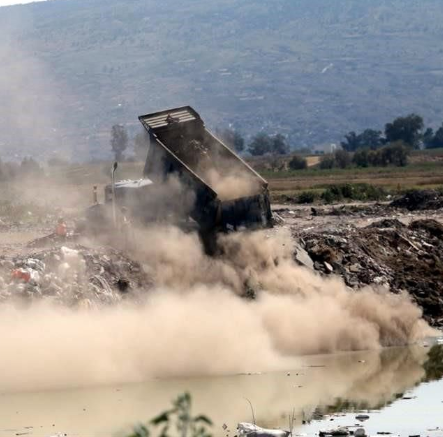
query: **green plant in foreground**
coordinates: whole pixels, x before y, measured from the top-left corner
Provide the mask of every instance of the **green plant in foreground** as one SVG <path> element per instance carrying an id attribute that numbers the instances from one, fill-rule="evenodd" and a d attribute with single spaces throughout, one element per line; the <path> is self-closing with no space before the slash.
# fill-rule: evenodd
<path id="1" fill-rule="evenodd" d="M 297 202 L 300 204 L 310 204 L 317 200 L 319 196 L 316 192 L 310 191 L 303 191 L 298 195 Z"/>
<path id="2" fill-rule="evenodd" d="M 364 201 L 374 201 L 386 199 L 387 192 L 382 187 L 378 187 L 370 184 L 361 183 L 359 184 L 338 184 L 330 185 L 321 195 L 322 200 L 327 204 L 345 200 Z"/>
<path id="3" fill-rule="evenodd" d="M 213 425 L 210 419 L 203 415 L 191 416 L 192 405 L 192 401 L 190 393 L 183 393 L 174 400 L 172 408 L 161 413 L 149 421 L 147 425 L 138 425 L 128 437 L 149 437 L 154 434 L 160 437 L 170 437 L 174 436 L 187 437 L 211 437 L 212 435 L 207 428 Z M 160 431 L 154 433 L 153 429 Z"/>

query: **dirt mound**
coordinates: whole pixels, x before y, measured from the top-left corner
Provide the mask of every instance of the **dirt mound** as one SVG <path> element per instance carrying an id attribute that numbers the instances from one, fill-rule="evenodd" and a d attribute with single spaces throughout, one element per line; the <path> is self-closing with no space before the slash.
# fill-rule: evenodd
<path id="1" fill-rule="evenodd" d="M 69 306 L 81 305 L 85 306 L 115 303 L 128 298 L 138 298 L 152 287 L 152 282 L 141 266 L 117 250 L 110 248 L 100 248 L 92 249 L 77 245 L 47 249 L 10 259 L 4 258 L 0 260 L 0 302 L 18 298 L 33 299 L 49 299 L 57 303 Z"/>
<path id="2" fill-rule="evenodd" d="M 314 262 L 314 268 L 325 274 L 335 273 L 341 275 L 349 287 L 358 288 L 373 284 L 389 286 L 393 292 L 407 291 L 423 309 L 425 318 L 434 326 L 443 326 L 443 227 L 439 222 L 432 220 L 417 220 L 407 226 L 396 220 L 383 220 L 364 228 L 354 228 L 325 233 L 319 232 L 303 232 L 298 235 L 304 243 L 304 248 Z"/>
<path id="3" fill-rule="evenodd" d="M 429 219 L 421 219 L 423 220 L 418 220 L 411 223 L 410 228 L 414 230 L 422 230 L 426 231 L 431 235 L 438 238 L 442 239 L 443 237 L 443 225 L 435 220 Z"/>
<path id="4" fill-rule="evenodd" d="M 391 202 L 390 206 L 397 208 L 402 208 L 410 210 L 408 211 L 427 210 L 435 210 L 443 208 L 443 195 L 435 190 L 416 190 L 405 194 L 404 196 Z"/>

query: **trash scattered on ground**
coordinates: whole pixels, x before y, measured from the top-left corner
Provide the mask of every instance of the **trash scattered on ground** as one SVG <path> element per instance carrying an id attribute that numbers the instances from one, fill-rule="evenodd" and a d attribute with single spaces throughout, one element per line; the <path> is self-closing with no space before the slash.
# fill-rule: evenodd
<path id="1" fill-rule="evenodd" d="M 407 193 L 403 196 L 391 202 L 390 206 L 397 208 L 404 208 L 410 211 L 425 210 L 435 210 L 443 208 L 443 194 L 437 191 L 433 190 L 415 190 Z"/>
<path id="2" fill-rule="evenodd" d="M 54 232 L 42 237 L 36 239 L 30 242 L 27 246 L 28 248 L 35 249 L 46 247 L 50 247 L 71 242 L 74 243 L 78 239 L 78 235 L 73 233 L 68 233 L 65 235 L 61 235 Z"/>
<path id="3" fill-rule="evenodd" d="M 319 435 L 320 437 L 329 436 L 333 436 L 331 437 L 338 436 L 347 436 L 351 433 L 350 432 L 347 427 L 340 427 L 338 428 L 326 430 L 321 430 L 319 431 Z"/>
<path id="4" fill-rule="evenodd" d="M 88 248 L 78 245 L 71 247 L 64 246 L 42 250 L 31 255 L 22 255 L 9 259 L 0 257 L 0 302 L 20 298 L 33 299 L 37 300 L 48 299 L 55 303 L 71 306 L 87 307 L 99 304 L 110 304 L 118 302 L 130 295 L 135 298 L 152 287 L 152 280 L 144 271 L 141 265 L 115 249 L 109 248 Z"/>
<path id="5" fill-rule="evenodd" d="M 436 220 L 424 219 L 414 221 L 408 226 L 395 219 L 384 219 L 363 228 L 349 226 L 331 231 L 322 231 L 314 230 L 294 232 L 294 236 L 312 260 L 314 269 L 324 274 L 339 274 L 348 286 L 357 289 L 368 285 L 387 286 L 394 294 L 406 290 L 423 310 L 426 320 L 434 326 L 443 326 L 443 262 L 441 256 L 443 252 L 443 225 Z"/>
<path id="6" fill-rule="evenodd" d="M 237 429 L 239 436 L 260 437 L 288 437 L 290 433 L 289 431 L 280 430 L 276 429 L 268 429 L 262 428 L 254 424 L 244 422 L 238 424 Z"/>

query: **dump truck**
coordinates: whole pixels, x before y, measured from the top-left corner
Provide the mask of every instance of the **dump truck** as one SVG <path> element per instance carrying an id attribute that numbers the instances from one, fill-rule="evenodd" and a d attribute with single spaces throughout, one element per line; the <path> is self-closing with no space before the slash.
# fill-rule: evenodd
<path id="1" fill-rule="evenodd" d="M 142 179 L 135 181 L 120 181 L 105 187 L 105 206 L 113 205 L 114 211 L 124 208 L 138 223 L 147 224 L 154 221 L 171 221 L 178 226 L 196 229 L 209 249 L 216 234 L 222 232 L 272 227 L 272 219 L 268 183 L 237 154 L 207 129 L 200 115 L 189 105 L 140 116 L 139 120 L 146 130 L 149 141 L 148 151 Z M 90 213 L 97 216 L 97 211 Z"/>

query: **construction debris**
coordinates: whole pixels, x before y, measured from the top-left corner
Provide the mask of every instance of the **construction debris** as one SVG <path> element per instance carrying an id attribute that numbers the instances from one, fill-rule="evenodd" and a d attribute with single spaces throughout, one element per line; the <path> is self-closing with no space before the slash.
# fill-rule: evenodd
<path id="1" fill-rule="evenodd" d="M 276 429 L 268 429 L 262 428 L 254 424 L 244 422 L 238 424 L 237 428 L 239 436 L 258 437 L 288 437 L 290 433 L 289 431 L 280 430 Z"/>
<path id="2" fill-rule="evenodd" d="M 407 193 L 400 198 L 393 201 L 390 206 L 397 208 L 404 208 L 410 211 L 425 210 L 437 210 L 443 207 L 443 193 L 433 190 L 415 190 Z"/>
<path id="3" fill-rule="evenodd" d="M 369 285 L 388 286 L 393 293 L 407 291 L 423 310 L 425 318 L 434 326 L 443 326 L 443 262 L 441 258 L 443 251 L 443 225 L 435 220 L 427 219 L 414 221 L 408 226 L 395 219 L 385 219 L 363 228 L 349 226 L 321 232 L 314 230 L 295 232 L 295 237 L 301 242 L 301 246 L 313 261 L 314 269 L 324 274 L 339 274 L 348 286 L 356 289 Z M 296 258 L 301 257 L 297 253 Z"/>
<path id="4" fill-rule="evenodd" d="M 339 427 L 339 428 L 327 430 L 320 430 L 319 432 L 319 436 L 322 437 L 333 436 L 331 437 L 347 436 L 350 434 L 349 430 L 345 427 Z"/>
<path id="5" fill-rule="evenodd" d="M 116 303 L 129 296 L 136 299 L 152 287 L 152 281 L 140 265 L 117 250 L 110 248 L 92 249 L 77 245 L 73 247 L 65 246 L 43 250 L 27 256 L 19 256 L 12 259 L 0 259 L 0 302 L 19 298 L 36 299 L 48 299 L 52 302 L 69 306 L 86 306 L 103 305 Z"/>

